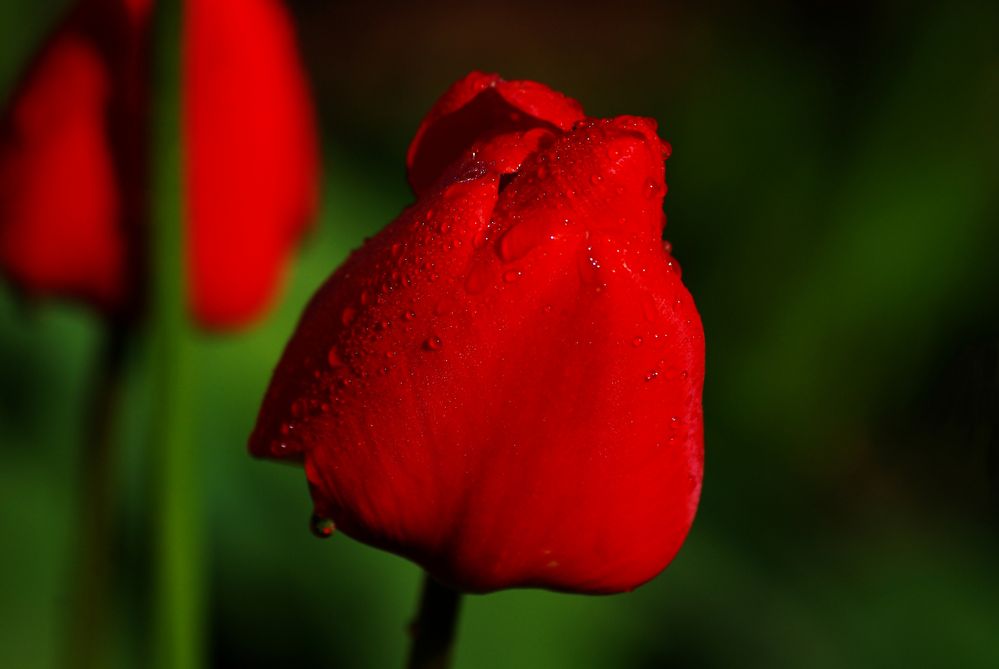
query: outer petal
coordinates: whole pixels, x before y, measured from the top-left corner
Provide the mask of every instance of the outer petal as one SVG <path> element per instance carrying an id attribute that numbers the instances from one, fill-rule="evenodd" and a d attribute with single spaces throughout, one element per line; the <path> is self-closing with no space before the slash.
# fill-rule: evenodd
<path id="1" fill-rule="evenodd" d="M 703 375 L 703 338 L 697 313 L 661 243 L 664 148 L 647 120 L 624 118 L 578 125 L 572 132 L 538 130 L 481 136 L 414 206 L 352 256 L 315 296 L 277 369 L 250 445 L 256 455 L 303 458 L 318 513 L 331 517 L 347 534 L 418 561 L 439 579 L 473 592 L 525 585 L 596 594 L 630 589 L 653 577 L 673 558 L 691 523 L 699 495 L 702 465 L 701 390 Z"/>
<path id="2" fill-rule="evenodd" d="M 258 315 L 272 299 L 291 251 L 307 226 L 315 210 L 318 186 L 317 141 L 309 93 L 296 51 L 292 26 L 279 0 L 192 0 L 187 6 L 185 22 L 185 121 L 192 302 L 195 315 L 204 326 L 222 328 L 241 324 Z"/>
<path id="3" fill-rule="evenodd" d="M 124 237 L 120 224 L 121 202 L 115 162 L 110 149 L 107 126 L 113 100 L 115 77 L 107 61 L 107 40 L 79 10 L 60 26 L 35 61 L 9 105 L 0 124 L 0 260 L 4 273 L 29 294 L 75 297 L 109 310 L 119 307 L 124 299 Z"/>

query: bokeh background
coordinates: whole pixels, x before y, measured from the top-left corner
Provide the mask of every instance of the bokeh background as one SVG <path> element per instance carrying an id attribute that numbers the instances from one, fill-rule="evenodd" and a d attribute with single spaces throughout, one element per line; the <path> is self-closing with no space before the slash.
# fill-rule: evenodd
<path id="1" fill-rule="evenodd" d="M 292 2 L 324 134 L 325 178 L 322 217 L 290 272 L 281 302 L 264 323 L 243 334 L 197 339 L 191 392 L 203 490 L 210 654 L 213 667 L 400 667 L 421 577 L 417 567 L 339 536 L 322 543 L 308 533 L 309 501 L 301 471 L 249 459 L 244 445 L 272 367 L 309 295 L 363 238 L 382 227 L 411 199 L 403 175 L 404 150 L 423 113 L 448 84 L 472 68 L 543 81 L 581 100 L 591 115 L 637 114 L 655 117 L 675 150 L 668 164 L 667 231 L 705 324 L 709 355 L 705 403 L 707 460 L 703 502 L 690 538 L 671 568 L 635 593 L 600 599 L 523 590 L 467 599 L 461 623 L 457 667 L 508 667 L 998 667 L 999 661 L 999 5 L 993 3 L 823 2 L 699 3 L 607 2 L 389 3 L 304 1 Z M 61 304 L 22 305 L 4 285 L 0 304 L 0 667 L 57 667 L 74 564 L 81 434 L 100 335 L 99 322 L 83 309 Z M 148 589 L 144 423 L 155 400 L 141 348 L 129 360 L 119 479 L 120 532 L 114 565 L 120 577 L 114 654 L 120 667 L 138 666 Z M 65 2 L 5 0 L 0 5 L 0 96 L 4 97 Z"/>

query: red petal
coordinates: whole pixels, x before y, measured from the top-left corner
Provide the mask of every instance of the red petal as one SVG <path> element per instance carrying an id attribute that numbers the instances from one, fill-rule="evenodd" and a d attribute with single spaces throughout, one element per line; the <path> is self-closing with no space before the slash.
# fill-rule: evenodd
<path id="1" fill-rule="evenodd" d="M 270 303 L 292 250 L 315 213 L 318 188 L 317 140 L 307 84 L 296 51 L 293 30 L 283 5 L 272 0 L 213 0 L 187 4 L 185 28 L 185 120 L 192 301 L 194 313 L 203 325 L 213 328 L 238 326 L 254 318 Z"/>
<path id="2" fill-rule="evenodd" d="M 6 112 L 0 128 L 0 261 L 6 274 L 28 293 L 79 298 L 108 311 L 120 307 L 124 299 L 124 240 L 120 223 L 121 207 L 115 161 L 108 144 L 108 120 L 114 98 L 113 87 L 115 78 L 106 61 L 108 44 L 100 30 L 76 12 L 56 31 L 29 71 Z M 113 24 L 104 28 L 113 32 Z"/>
<path id="3" fill-rule="evenodd" d="M 582 110 L 577 102 L 541 84 L 529 81 L 504 81 L 498 75 L 473 72 L 453 85 L 438 101 L 420 126 L 409 148 L 407 162 L 410 183 L 417 195 L 421 195 L 456 160 L 478 140 L 513 131 L 538 127 L 564 131 L 583 118 Z"/>

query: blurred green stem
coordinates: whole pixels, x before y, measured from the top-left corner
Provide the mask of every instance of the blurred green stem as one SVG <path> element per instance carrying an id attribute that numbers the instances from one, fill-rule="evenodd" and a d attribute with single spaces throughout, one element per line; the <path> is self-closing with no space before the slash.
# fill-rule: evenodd
<path id="1" fill-rule="evenodd" d="M 191 423 L 189 350 L 191 334 L 187 321 L 183 214 L 181 100 L 181 51 L 182 3 L 178 0 L 161 0 L 156 3 L 152 121 L 152 185 L 150 249 L 152 304 L 151 316 L 155 414 L 152 418 L 151 466 L 153 479 L 155 547 L 153 659 L 145 665 L 168 669 L 193 669 L 203 665 L 203 619 L 200 528 L 200 486 L 194 464 L 193 444 L 189 432 Z"/>
<path id="2" fill-rule="evenodd" d="M 417 619 L 412 626 L 413 639 L 407 669 L 447 669 L 451 664 L 455 633 L 461 600 L 460 593 L 438 582 L 426 573 Z"/>
<path id="3" fill-rule="evenodd" d="M 108 646 L 113 594 L 112 579 L 115 497 L 114 492 L 118 453 L 114 443 L 115 420 L 120 398 L 126 343 L 128 332 L 126 326 L 113 321 L 107 327 L 93 381 L 85 447 L 81 460 L 81 477 L 79 494 L 78 555 L 74 577 L 74 590 L 70 613 L 66 666 L 81 669 L 98 669 L 108 665 L 105 650 Z"/>

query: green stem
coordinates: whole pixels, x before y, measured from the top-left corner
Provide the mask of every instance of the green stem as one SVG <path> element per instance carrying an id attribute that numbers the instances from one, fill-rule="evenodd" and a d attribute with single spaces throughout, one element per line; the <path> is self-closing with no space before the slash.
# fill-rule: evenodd
<path id="1" fill-rule="evenodd" d="M 79 523 L 77 528 L 79 549 L 74 581 L 75 590 L 70 609 L 69 633 L 65 666 L 81 669 L 96 669 L 107 666 L 107 653 L 113 594 L 112 587 L 115 501 L 114 488 L 118 453 L 114 446 L 114 427 L 120 398 L 127 334 L 126 326 L 113 322 L 108 325 L 93 383 L 85 446 L 80 465 Z"/>
<path id="2" fill-rule="evenodd" d="M 184 259 L 181 103 L 181 49 L 182 3 L 178 0 L 159 0 L 156 4 L 152 122 L 152 186 L 150 248 L 152 302 L 151 317 L 156 411 L 152 425 L 153 526 L 157 534 L 155 547 L 153 660 L 146 665 L 167 669 L 195 669 L 203 664 L 203 606 L 199 515 L 200 509 L 200 486 L 194 464 L 189 397 L 190 380 L 189 351 L 191 333 L 188 325 Z"/>
<path id="3" fill-rule="evenodd" d="M 457 620 L 461 602 L 461 593 L 435 581 L 428 573 L 425 577 L 418 616 L 412 627 L 413 639 L 408 662 L 408 669 L 447 669 L 451 663 Z"/>

